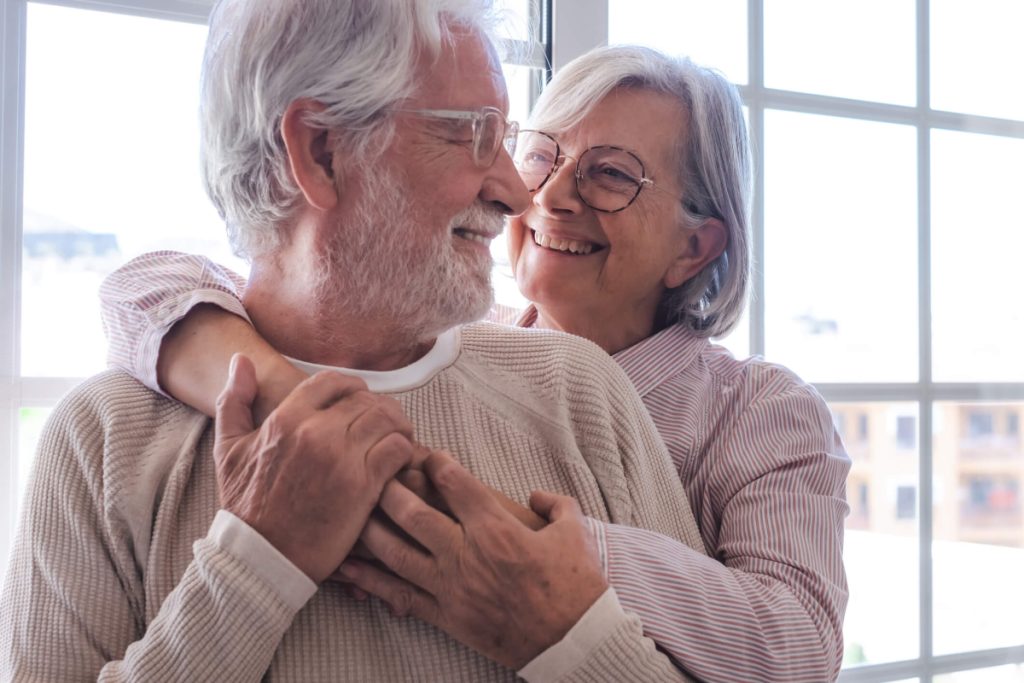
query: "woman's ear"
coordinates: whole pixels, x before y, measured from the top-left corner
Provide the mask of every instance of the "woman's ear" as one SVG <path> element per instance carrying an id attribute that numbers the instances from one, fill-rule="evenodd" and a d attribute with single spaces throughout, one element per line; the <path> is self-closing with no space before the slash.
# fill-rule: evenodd
<path id="1" fill-rule="evenodd" d="M 721 255 L 728 243 L 728 235 L 724 222 L 715 218 L 707 218 L 697 229 L 684 229 L 686 233 L 682 250 L 666 271 L 662 282 L 667 289 L 678 287 L 696 275 L 709 263 Z"/>
<path id="2" fill-rule="evenodd" d="M 325 111 L 325 105 L 313 99 L 298 99 L 289 104 L 282 118 L 280 130 L 284 142 L 293 179 L 309 205 L 321 211 L 333 209 L 339 200 L 333 162 L 333 151 L 329 131 L 311 124 L 309 120 L 310 115 Z"/>

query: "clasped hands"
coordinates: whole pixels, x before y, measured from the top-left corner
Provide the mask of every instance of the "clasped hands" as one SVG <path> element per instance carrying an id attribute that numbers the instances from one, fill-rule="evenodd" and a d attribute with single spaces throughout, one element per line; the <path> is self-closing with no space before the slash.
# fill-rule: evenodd
<path id="1" fill-rule="evenodd" d="M 529 510 L 485 486 L 448 454 L 415 445 L 412 425 L 395 400 L 369 392 L 362 380 L 335 372 L 321 372 L 302 382 L 257 428 L 251 411 L 258 392 L 255 371 L 247 357 L 235 355 L 227 385 L 218 400 L 214 454 L 221 505 L 256 530 L 316 583 L 329 579 L 343 581 L 385 601 L 396 615 L 408 615 L 424 620 L 498 663 L 517 670 L 560 639 L 607 588 L 596 544 L 574 499 L 542 491 L 532 493 Z M 371 562 L 352 553 L 358 541 L 376 559 Z"/>

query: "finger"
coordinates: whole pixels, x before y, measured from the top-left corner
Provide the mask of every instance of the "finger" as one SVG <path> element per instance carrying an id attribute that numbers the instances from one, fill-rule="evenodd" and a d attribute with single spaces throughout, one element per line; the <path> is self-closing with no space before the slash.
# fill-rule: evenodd
<path id="1" fill-rule="evenodd" d="M 411 444 L 413 437 L 413 425 L 397 402 L 387 397 L 383 397 L 367 392 L 362 392 L 330 407 L 327 414 L 333 419 L 338 419 L 347 424 L 347 437 L 355 442 L 364 442 L 371 444 L 379 440 L 381 434 L 396 432 L 407 438 Z"/>
<path id="2" fill-rule="evenodd" d="M 405 436 L 394 432 L 385 435 L 365 451 L 365 469 L 369 478 L 369 483 L 377 494 L 389 483 L 398 473 L 409 465 L 413 456 L 413 446 Z"/>
<path id="3" fill-rule="evenodd" d="M 410 464 L 410 468 L 418 470 L 422 470 L 425 462 L 431 452 L 429 448 L 414 441 L 414 453 L 413 460 Z"/>
<path id="4" fill-rule="evenodd" d="M 387 523 L 371 516 L 360 537 L 368 549 L 383 565 L 400 577 L 428 591 L 437 586 L 436 570 L 433 558 L 416 545 L 414 541 L 403 536 Z M 346 561 L 359 561 L 350 557 Z"/>
<path id="5" fill-rule="evenodd" d="M 327 409 L 344 398 L 366 390 L 366 383 L 361 379 L 336 371 L 321 371 L 309 377 L 298 385 L 272 414 L 281 414 L 288 415 L 294 413 L 304 416 L 315 411 Z"/>
<path id="6" fill-rule="evenodd" d="M 582 512 L 576 500 L 571 497 L 557 494 L 550 492 L 538 490 L 533 492 L 530 497 L 530 506 L 532 510 L 550 522 L 554 522 L 571 517 L 576 518 L 582 516 Z"/>
<path id="7" fill-rule="evenodd" d="M 218 397 L 216 405 L 215 440 L 220 443 L 248 434 L 254 429 L 252 406 L 257 394 L 258 388 L 254 366 L 247 356 L 235 353 L 232 358 L 226 385 Z"/>
<path id="8" fill-rule="evenodd" d="M 418 496 L 397 481 L 391 481 L 385 486 L 378 503 L 379 507 L 391 520 L 400 529 L 426 549 L 435 555 L 445 552 L 460 538 L 461 532 L 456 523 L 442 512 L 432 507 Z"/>
<path id="9" fill-rule="evenodd" d="M 454 516 L 466 526 L 477 520 L 495 516 L 503 518 L 511 517 L 492 496 L 488 487 L 477 479 L 448 453 L 434 450 L 425 462 L 424 468 L 436 488 Z"/>
<path id="10" fill-rule="evenodd" d="M 338 574 L 357 588 L 377 597 L 386 602 L 394 616 L 413 616 L 437 626 L 439 613 L 436 602 L 432 596 L 399 577 L 366 563 L 355 560 L 346 560 L 338 570 Z"/>
<path id="11" fill-rule="evenodd" d="M 421 470 L 405 468 L 398 473 L 395 478 L 398 482 L 422 499 L 425 499 L 432 487 L 429 480 Z"/>

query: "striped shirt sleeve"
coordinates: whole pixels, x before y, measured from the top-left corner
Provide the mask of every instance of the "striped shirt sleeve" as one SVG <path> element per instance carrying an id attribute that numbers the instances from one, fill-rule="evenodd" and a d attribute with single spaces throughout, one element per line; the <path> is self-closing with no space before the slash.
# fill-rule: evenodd
<path id="1" fill-rule="evenodd" d="M 646 530 L 603 524 L 598 532 L 605 554 L 607 575 L 625 609 L 640 616 L 645 632 L 696 679 L 729 682 L 819 683 L 836 679 L 842 660 L 842 622 L 848 594 L 842 560 L 843 523 L 846 514 L 845 483 L 849 462 L 832 424 L 827 406 L 816 392 L 783 369 L 760 368 L 730 385 L 713 371 L 679 376 L 686 388 L 667 386 L 648 392 L 644 401 L 663 435 L 686 435 L 688 447 L 667 438 L 712 558 L 704 557 L 671 539 Z"/>
<path id="2" fill-rule="evenodd" d="M 106 278 L 100 288 L 101 312 L 108 343 L 108 365 L 128 372 L 153 390 L 164 394 L 157 379 L 157 361 L 162 339 L 189 310 L 202 303 L 210 303 L 249 320 L 240 300 L 246 281 L 236 273 L 201 256 L 168 251 L 146 253 L 126 263 Z"/>

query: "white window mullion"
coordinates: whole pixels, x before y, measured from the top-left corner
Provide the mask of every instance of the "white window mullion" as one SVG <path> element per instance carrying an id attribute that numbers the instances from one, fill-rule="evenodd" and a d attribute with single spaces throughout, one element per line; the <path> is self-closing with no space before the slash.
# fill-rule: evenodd
<path id="1" fill-rule="evenodd" d="M 748 108 L 748 120 L 752 159 L 753 189 L 751 220 L 751 252 L 752 266 L 748 307 L 749 325 L 749 353 L 764 356 L 766 345 L 765 309 L 765 223 L 764 178 L 765 160 L 764 143 L 765 129 L 764 66 L 764 0 L 748 0 L 748 85 L 740 91 Z"/>
<path id="2" fill-rule="evenodd" d="M 916 66 L 918 125 L 918 239 L 919 379 L 929 395 L 933 387 L 931 273 L 931 153 L 929 120 L 930 104 L 930 0 L 916 0 L 916 24 L 917 62 Z M 932 562 L 934 481 L 934 457 L 933 438 L 934 396 L 924 396 L 920 402 L 919 415 L 919 545 L 920 655 L 926 664 L 926 670 L 921 683 L 932 683 L 931 667 L 934 657 L 933 637 L 934 629 L 934 575 Z"/>
<path id="3" fill-rule="evenodd" d="M 143 17 L 206 24 L 214 0 L 30 0 L 34 2 L 87 10 L 104 11 Z"/>
<path id="4" fill-rule="evenodd" d="M 5 0 L 0 9 L 0 95 L 0 561 L 5 565 L 13 539 L 18 483 L 17 460 L 19 394 L 18 389 L 20 326 L 22 188 L 24 71 L 26 20 L 26 0 Z"/>

